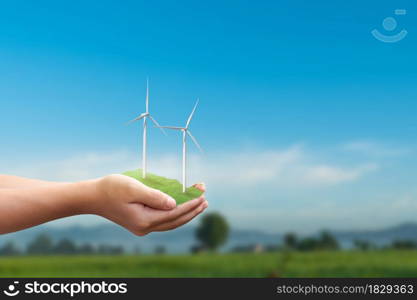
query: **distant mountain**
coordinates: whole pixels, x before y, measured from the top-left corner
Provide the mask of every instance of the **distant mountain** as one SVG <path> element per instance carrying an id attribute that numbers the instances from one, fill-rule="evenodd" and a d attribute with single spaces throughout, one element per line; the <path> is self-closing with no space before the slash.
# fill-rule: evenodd
<path id="1" fill-rule="evenodd" d="M 410 223 L 405 223 L 385 229 L 377 230 L 348 231 L 334 231 L 332 232 L 337 238 L 340 242 L 346 246 L 352 244 L 354 240 L 364 240 L 372 242 L 378 245 L 385 245 L 390 243 L 395 240 L 412 240 L 417 242 L 417 223 L 408 222 Z"/>
<path id="2" fill-rule="evenodd" d="M 121 227 L 110 223 L 99 225 L 86 227 L 82 226 L 58 227 L 47 225 L 43 225 L 17 232 L 0 236 L 0 245 L 7 241 L 14 241 L 19 247 L 24 247 L 37 235 L 41 233 L 47 233 L 52 239 L 57 240 L 64 238 L 68 238 L 79 244 L 88 242 L 96 245 L 101 244 L 122 245 L 127 251 L 131 251 L 136 247 L 145 252 L 150 252 L 157 246 L 162 245 L 166 247 L 168 251 L 176 253 L 189 251 L 190 247 L 196 243 L 194 234 L 195 228 L 192 226 L 185 226 L 174 231 L 159 233 L 153 233 L 144 237 L 137 237 Z M 380 230 L 333 231 L 332 233 L 344 247 L 348 248 L 352 246 L 354 240 L 364 240 L 372 242 L 378 245 L 384 245 L 390 243 L 394 240 L 402 240 L 404 239 L 417 241 L 417 223 L 405 223 L 400 225 Z M 282 238 L 282 234 L 272 234 L 256 230 L 241 230 L 237 229 L 231 231 L 227 245 L 223 248 L 226 250 L 236 246 L 255 244 L 269 245 L 280 243 Z"/>

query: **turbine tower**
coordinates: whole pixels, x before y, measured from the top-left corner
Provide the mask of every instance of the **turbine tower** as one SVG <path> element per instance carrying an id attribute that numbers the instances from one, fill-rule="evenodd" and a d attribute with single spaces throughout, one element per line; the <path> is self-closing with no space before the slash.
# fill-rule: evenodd
<path id="1" fill-rule="evenodd" d="M 162 132 L 166 134 L 164 130 L 160 127 L 158 122 L 153 118 L 149 112 L 149 80 L 147 77 L 146 92 L 146 111 L 134 119 L 129 122 L 130 123 L 136 122 L 142 120 L 143 118 L 143 142 L 142 147 L 143 145 L 142 156 L 142 177 L 146 179 L 147 165 L 147 118 L 149 118 L 157 127 L 161 128 Z"/>
<path id="2" fill-rule="evenodd" d="M 189 129 L 189 126 L 191 121 L 193 117 L 199 102 L 198 98 L 197 101 L 188 119 L 187 120 L 185 127 L 163 126 L 157 126 L 162 129 L 163 128 L 174 130 L 178 130 L 182 131 L 182 164 L 182 184 L 183 188 L 182 191 L 185 192 L 187 182 L 186 169 L 186 161 L 187 163 L 186 156 L 186 146 L 187 134 L 202 153 L 203 151 L 201 147 L 195 138 L 191 133 Z"/>

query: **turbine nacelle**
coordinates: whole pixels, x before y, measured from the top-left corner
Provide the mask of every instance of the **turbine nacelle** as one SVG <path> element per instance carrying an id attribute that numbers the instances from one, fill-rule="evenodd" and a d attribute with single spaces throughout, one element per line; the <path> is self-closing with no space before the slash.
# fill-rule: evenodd
<path id="1" fill-rule="evenodd" d="M 191 121 L 193 117 L 199 102 L 199 99 L 197 99 L 197 101 L 190 115 L 187 120 L 186 125 L 185 127 L 171 126 L 161 126 L 157 125 L 156 127 L 163 129 L 178 130 L 182 132 L 185 132 L 191 138 L 193 142 L 202 154 L 204 152 L 200 145 L 199 144 L 196 139 L 191 133 L 189 129 L 189 126 Z"/>
<path id="2" fill-rule="evenodd" d="M 127 123 L 132 123 L 140 120 L 146 117 L 150 116 L 150 114 L 148 113 L 143 113 L 139 115 L 139 116 L 132 120 Z"/>
<path id="3" fill-rule="evenodd" d="M 164 130 L 162 126 L 160 126 L 158 122 L 149 114 L 151 113 L 143 113 L 134 119 L 128 122 L 128 124 L 130 124 L 141 120 L 145 118 L 148 118 L 154 123 L 155 127 L 161 128 L 159 129 L 165 134 L 163 135 L 167 135 L 165 130 Z"/>

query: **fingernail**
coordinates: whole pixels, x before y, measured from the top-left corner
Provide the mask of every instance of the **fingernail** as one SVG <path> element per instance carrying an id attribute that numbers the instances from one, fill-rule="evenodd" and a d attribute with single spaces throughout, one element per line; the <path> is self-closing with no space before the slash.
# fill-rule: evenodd
<path id="1" fill-rule="evenodd" d="M 207 190 L 206 189 L 206 186 L 204 182 L 200 183 L 198 183 L 194 185 L 194 187 L 203 191 Z"/>

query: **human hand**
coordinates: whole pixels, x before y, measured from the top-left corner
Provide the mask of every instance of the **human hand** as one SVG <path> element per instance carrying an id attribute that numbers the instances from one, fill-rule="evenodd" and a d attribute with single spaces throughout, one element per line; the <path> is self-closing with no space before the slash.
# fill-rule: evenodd
<path id="1" fill-rule="evenodd" d="M 110 175 L 100 179 L 96 182 L 97 190 L 97 201 L 93 201 L 92 212 L 108 219 L 124 227 L 136 235 L 143 236 L 154 231 L 165 231 L 174 229 L 187 223 L 202 212 L 208 207 L 208 203 L 205 199 L 204 194 L 200 197 L 177 206 L 175 200 L 166 194 L 158 190 L 149 187 L 130 177 L 122 175 Z M 204 192 L 205 188 L 203 184 L 199 184 L 194 186 Z"/>

